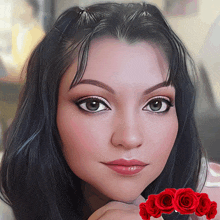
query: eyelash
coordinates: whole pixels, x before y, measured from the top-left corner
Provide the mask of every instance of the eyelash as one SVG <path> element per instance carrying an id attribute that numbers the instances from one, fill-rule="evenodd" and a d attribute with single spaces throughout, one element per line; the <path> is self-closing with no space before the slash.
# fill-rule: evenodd
<path id="1" fill-rule="evenodd" d="M 100 103 L 104 106 L 105 106 L 106 109 L 103 110 L 107 110 L 111 110 L 111 108 L 104 102 L 106 102 L 105 99 L 103 99 L 99 97 L 100 98 L 91 96 L 87 98 L 83 98 L 76 101 L 75 103 L 80 109 L 89 113 L 96 113 L 102 111 L 104 111 L 102 110 L 98 111 L 94 111 L 88 110 L 83 109 L 80 105 L 82 104 L 86 104 L 87 103 L 88 105 L 88 101 L 96 101 L 96 103 Z"/>
<path id="2" fill-rule="evenodd" d="M 172 106 L 173 108 L 174 104 L 167 98 L 162 97 L 158 96 L 160 97 L 155 97 L 149 100 L 147 104 L 144 108 L 147 106 L 149 106 L 149 104 L 156 102 L 154 101 L 158 101 L 162 102 L 162 103 L 160 110 L 162 107 L 164 102 L 166 105 L 166 109 L 162 111 L 158 110 L 159 111 L 147 110 L 148 111 L 153 113 L 160 114 L 165 113 L 169 111 Z"/>
<path id="3" fill-rule="evenodd" d="M 98 97 L 95 96 L 95 97 L 92 96 L 87 98 L 82 98 L 76 101 L 75 103 L 78 107 L 79 109 L 84 111 L 88 113 L 97 113 L 106 110 L 111 110 L 107 103 L 106 105 L 106 100 L 102 98 Z M 170 108 L 174 106 L 171 101 L 163 97 L 155 97 L 148 101 L 148 102 L 144 107 L 143 109 L 156 101 L 158 101 L 162 102 L 161 108 L 162 107 L 164 102 L 167 105 L 165 110 L 163 111 L 157 110 L 159 111 L 148 110 L 144 110 L 154 113 L 159 114 L 168 112 Z M 98 111 L 96 111 L 97 109 L 94 111 L 83 109 L 86 108 L 88 109 L 86 105 L 90 100 L 90 102 L 94 101 L 99 104 L 99 105 L 98 109 L 100 107 L 100 103 L 106 108 Z M 83 104 L 85 105 L 83 106 L 79 106 Z"/>

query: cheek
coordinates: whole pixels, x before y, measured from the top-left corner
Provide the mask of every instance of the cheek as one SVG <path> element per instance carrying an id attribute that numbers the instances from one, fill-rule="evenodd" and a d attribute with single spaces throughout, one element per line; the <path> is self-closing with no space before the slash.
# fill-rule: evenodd
<path id="1" fill-rule="evenodd" d="M 58 109 L 57 118 L 57 125 L 58 129 L 62 142 L 62 150 L 65 158 L 68 164 L 74 173 L 79 176 L 96 162 L 103 158 L 103 151 L 105 150 L 107 137 L 107 133 L 106 129 L 102 129 L 103 123 L 106 128 L 106 124 L 101 121 L 93 120 L 89 120 L 89 115 L 87 120 L 85 120 L 85 116 L 81 116 L 81 114 L 73 114 L 71 108 L 69 112 L 67 107 L 62 109 Z M 102 132 L 100 135 L 100 130 Z"/>
<path id="2" fill-rule="evenodd" d="M 172 114 L 172 115 L 165 117 L 163 117 L 161 121 L 158 118 L 158 122 L 154 120 L 154 122 L 151 126 L 150 136 L 149 134 L 148 137 L 152 137 L 150 139 L 145 141 L 151 141 L 150 147 L 146 153 L 146 155 L 148 155 L 151 162 L 157 164 L 159 169 L 159 167 L 164 167 L 166 163 L 171 151 L 173 147 L 177 136 L 178 130 L 178 120 L 176 114 Z"/>
<path id="3" fill-rule="evenodd" d="M 62 149 L 65 155 L 73 155 L 80 156 L 80 152 L 85 152 L 82 155 L 86 153 L 90 153 L 95 150 L 94 149 L 95 145 L 95 139 L 97 142 L 98 134 L 96 136 L 96 131 L 93 131 L 91 135 L 91 129 L 89 129 L 87 123 L 76 118 L 69 118 L 69 116 L 66 120 L 64 116 L 57 120 L 57 121 L 59 133 L 62 141 Z"/>
<path id="4" fill-rule="evenodd" d="M 63 119 L 66 117 L 61 117 L 61 118 L 57 120 L 58 128 L 62 143 L 62 151 L 67 163 L 72 171 L 76 175 L 81 179 L 83 178 L 84 172 L 89 165 L 91 166 L 91 165 L 87 159 L 92 152 L 92 148 L 91 144 L 94 143 L 91 139 L 89 134 L 83 123 L 78 123 L 77 120 L 73 120 L 69 118 L 68 117 L 68 120 Z M 63 122 L 66 121 L 65 123 Z"/>
<path id="5" fill-rule="evenodd" d="M 172 113 L 165 116 L 158 117 L 156 121 L 155 119 L 152 125 L 152 135 L 155 141 L 159 144 L 165 147 L 162 148 L 167 148 L 172 147 L 177 135 L 178 129 L 178 121 L 175 109 L 172 109 Z"/>
<path id="6" fill-rule="evenodd" d="M 155 137 L 155 141 L 158 145 L 158 149 L 159 148 L 162 150 L 160 151 L 166 150 L 172 148 L 176 139 L 177 134 L 178 130 L 178 123 L 177 121 L 173 121 L 167 120 L 163 125 L 159 125 L 161 126 L 156 130 L 158 131 L 154 133 Z"/>
<path id="7" fill-rule="evenodd" d="M 178 130 L 178 121 L 176 115 L 177 114 L 172 114 L 172 115 L 155 119 L 154 122 L 150 126 L 151 129 L 148 130 L 148 136 L 146 132 L 147 139 L 145 139 L 146 145 L 145 151 L 144 153 L 148 159 L 148 161 L 150 165 L 148 170 L 144 176 L 144 179 L 145 187 L 147 186 L 157 178 L 162 172 L 166 164 L 170 154 L 175 142 Z"/>

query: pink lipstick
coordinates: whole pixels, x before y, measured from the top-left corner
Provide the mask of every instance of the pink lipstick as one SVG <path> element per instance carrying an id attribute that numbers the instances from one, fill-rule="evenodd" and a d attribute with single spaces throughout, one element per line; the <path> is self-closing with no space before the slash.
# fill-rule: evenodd
<path id="1" fill-rule="evenodd" d="M 137 160 L 128 160 L 120 159 L 118 160 L 113 161 L 105 163 L 104 164 L 106 165 L 111 169 L 115 171 L 120 174 L 127 175 L 133 175 L 140 172 L 144 167 L 148 165 L 148 164 L 145 163 Z"/>

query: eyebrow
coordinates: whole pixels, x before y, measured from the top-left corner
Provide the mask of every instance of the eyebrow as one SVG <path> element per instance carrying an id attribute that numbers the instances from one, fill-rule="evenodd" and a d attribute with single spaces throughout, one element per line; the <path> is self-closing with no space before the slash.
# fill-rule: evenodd
<path id="1" fill-rule="evenodd" d="M 97 86 L 106 90 L 113 94 L 115 94 L 115 91 L 109 86 L 102 82 L 96 80 L 88 79 L 84 79 L 74 86 L 71 86 L 70 89 L 73 89 L 71 88 L 78 86 L 76 85 L 85 84 L 89 84 Z M 155 90 L 156 90 L 163 87 L 167 87 L 169 86 L 167 82 L 165 81 L 163 82 L 162 82 L 151 87 L 147 89 L 143 92 L 143 95 L 146 95 L 154 91 Z"/>
<path id="2" fill-rule="evenodd" d="M 74 86 L 71 86 L 70 89 L 78 85 L 83 84 L 89 84 L 97 86 L 102 88 L 108 91 L 113 94 L 115 94 L 115 91 L 109 86 L 102 82 L 95 80 L 89 79 L 85 79 L 79 82 L 79 83 Z"/>

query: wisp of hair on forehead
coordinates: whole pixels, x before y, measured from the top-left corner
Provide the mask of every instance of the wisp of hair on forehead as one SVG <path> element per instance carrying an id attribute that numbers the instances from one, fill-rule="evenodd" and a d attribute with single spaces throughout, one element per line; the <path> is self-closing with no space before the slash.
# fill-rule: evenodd
<path id="1" fill-rule="evenodd" d="M 28 65 L 26 82 L 21 93 L 15 118 L 4 136 L 4 145 L 5 153 L 3 158 L 0 176 L 0 189 L 4 200 L 12 207 L 17 220 L 46 219 L 51 220 L 82 219 L 83 209 L 85 205 L 79 179 L 68 166 L 61 151 L 61 142 L 56 122 L 57 101 L 60 81 L 63 75 L 74 62 L 78 63 L 77 71 L 72 82 L 71 86 L 76 85 L 82 79 L 87 63 L 89 48 L 92 40 L 108 36 L 121 40 L 125 40 L 130 44 L 140 41 L 145 41 L 157 45 L 166 55 L 169 65 L 167 85 L 174 85 L 176 92 L 175 103 L 179 126 L 177 137 L 173 148 L 163 171 L 141 194 L 146 198 L 151 194 L 157 194 L 167 188 L 191 188 L 196 191 L 198 184 L 198 177 L 201 166 L 201 160 L 204 150 L 200 142 L 194 120 L 195 89 L 190 76 L 195 76 L 193 62 L 184 46 L 172 30 L 161 13 L 155 6 L 144 3 L 119 4 L 115 3 L 102 3 L 92 5 L 85 8 L 73 7 L 64 12 L 57 20 L 50 31 L 32 53 Z M 163 215 L 164 219 L 188 220 L 188 216 L 173 212 L 170 216 Z"/>

